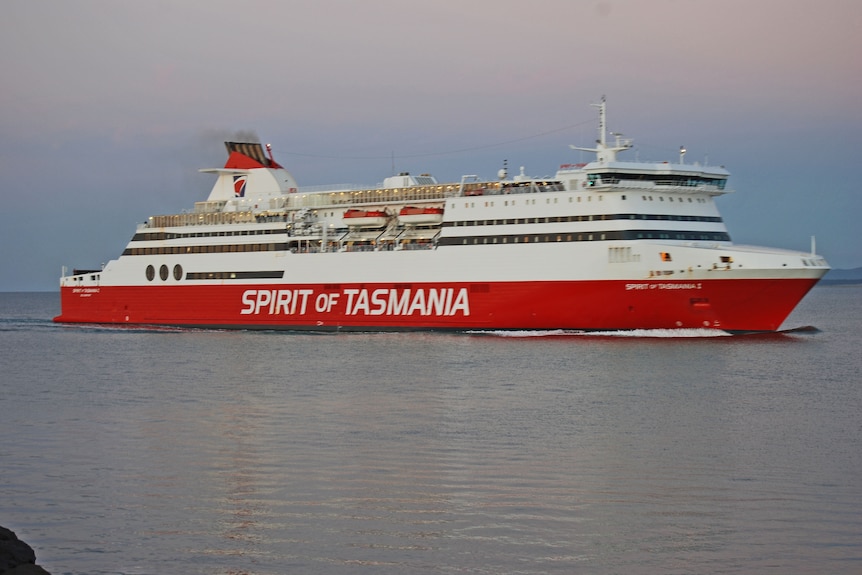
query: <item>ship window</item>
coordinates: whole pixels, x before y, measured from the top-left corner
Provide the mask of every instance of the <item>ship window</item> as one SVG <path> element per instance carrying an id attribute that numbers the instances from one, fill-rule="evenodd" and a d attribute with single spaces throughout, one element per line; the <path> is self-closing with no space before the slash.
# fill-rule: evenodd
<path id="1" fill-rule="evenodd" d="M 173 269 L 173 273 L 174 279 L 178 281 L 182 279 L 183 273 L 182 267 L 178 264 L 176 264 Z"/>
<path id="2" fill-rule="evenodd" d="M 168 277 L 169 273 L 168 267 L 166 265 L 162 264 L 160 267 L 159 273 L 161 280 L 165 281 Z"/>

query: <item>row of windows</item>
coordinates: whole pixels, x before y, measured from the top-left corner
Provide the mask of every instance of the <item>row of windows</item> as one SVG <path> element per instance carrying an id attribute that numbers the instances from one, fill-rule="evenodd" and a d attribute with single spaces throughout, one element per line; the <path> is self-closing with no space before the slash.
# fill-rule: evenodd
<path id="1" fill-rule="evenodd" d="M 260 235 L 283 234 L 287 233 L 285 229 L 249 229 L 229 231 L 203 232 L 176 233 L 156 232 L 152 232 L 136 233 L 131 241 L 156 241 L 197 237 L 215 237 L 238 236 Z"/>
<path id="2" fill-rule="evenodd" d="M 625 230 L 621 231 L 613 231 L 582 233 L 545 234 L 520 234 L 458 237 L 445 237 L 438 240 L 438 246 L 455 245 L 464 245 L 526 243 L 566 242 L 597 241 L 610 241 L 652 239 L 690 241 L 730 241 L 730 235 L 724 232 L 680 231 L 668 230 Z"/>
<path id="3" fill-rule="evenodd" d="M 595 221 L 620 220 L 676 221 L 699 222 L 719 223 L 723 221 L 721 217 L 709 216 L 694 216 L 663 214 L 604 214 L 560 216 L 525 218 L 509 219 L 471 220 L 442 223 L 444 227 L 522 224 Z"/>
<path id="4" fill-rule="evenodd" d="M 458 245 L 561 242 L 655 239 L 687 241 L 730 241 L 730 235 L 724 232 L 684 231 L 668 230 L 624 230 L 616 231 L 544 234 L 515 234 L 451 237 L 440 238 L 437 242 L 437 246 Z M 145 248 L 127 248 L 122 255 L 176 255 L 189 253 L 222 253 L 276 251 L 286 251 L 296 247 L 296 242 L 292 242 L 294 246 L 288 243 L 191 246 L 165 246 Z M 168 272 L 166 267 L 164 272 L 166 280 Z"/>
<path id="5" fill-rule="evenodd" d="M 183 267 L 178 264 L 173 267 L 173 278 L 178 281 L 182 279 L 183 275 Z M 169 269 L 167 265 L 162 264 L 159 269 L 159 276 L 162 281 L 166 281 L 169 276 Z M 155 267 L 152 265 L 148 265 L 145 270 L 145 275 L 148 281 L 153 281 L 155 278 Z"/>
<path id="6" fill-rule="evenodd" d="M 228 271 L 206 272 L 189 272 L 186 277 L 189 280 L 222 279 L 238 280 L 257 279 L 282 279 L 284 275 L 284 270 L 275 270 L 271 271 Z"/>
<path id="7" fill-rule="evenodd" d="M 660 194 L 657 201 L 664 202 L 666 198 L 669 203 L 677 202 L 682 203 L 686 202 L 691 203 L 695 202 L 704 204 L 709 203 L 707 199 L 699 197 L 694 198 L 690 197 L 678 197 L 676 198 L 672 195 L 665 196 Z M 586 202 L 592 202 L 594 197 L 599 202 L 603 201 L 603 194 L 586 195 Z M 574 203 L 576 198 L 577 203 L 581 203 L 584 197 L 579 195 L 575 198 L 574 196 L 568 196 L 569 203 Z M 545 204 L 558 204 L 559 197 L 545 198 Z M 505 207 L 518 205 L 516 199 L 502 201 Z M 536 205 L 537 201 L 535 198 L 527 198 L 523 200 L 525 205 Z M 655 198 L 651 195 L 641 195 L 643 202 L 653 202 Z M 494 207 L 496 201 L 492 199 L 483 201 L 485 207 Z M 473 201 L 464 202 L 464 208 L 475 208 L 477 202 Z M 450 202 L 449 207 L 454 209 L 459 206 L 457 202 Z M 626 194 L 618 196 L 620 200 L 624 201 L 628 198 Z"/>
<path id="8" fill-rule="evenodd" d="M 175 246 L 142 247 L 138 248 L 126 248 L 122 255 L 130 255 L 134 256 L 145 255 L 163 255 L 180 254 L 203 253 L 223 253 L 246 252 L 277 251 L 283 251 L 289 249 L 287 243 L 272 243 L 268 244 L 235 244 L 213 245 Z"/>
<path id="9" fill-rule="evenodd" d="M 703 176 L 695 176 L 676 174 L 641 174 L 617 173 L 609 172 L 611 173 L 591 174 L 588 175 L 589 186 L 594 186 L 600 184 L 617 184 L 621 181 L 650 181 L 658 185 L 673 186 L 694 187 L 712 185 L 723 190 L 726 186 L 726 179 Z"/>
<path id="10" fill-rule="evenodd" d="M 267 270 L 263 271 L 235 271 L 231 272 L 227 271 L 211 272 L 190 272 L 186 274 L 186 279 L 191 280 L 218 279 L 235 279 L 239 280 L 254 279 L 282 279 L 284 274 L 284 270 Z M 162 264 L 159 268 L 159 278 L 163 281 L 167 281 L 171 272 L 166 264 Z M 177 264 L 173 266 L 172 274 L 175 281 L 180 281 L 183 277 L 183 269 L 181 265 Z M 148 281 L 154 281 L 156 275 L 156 271 L 154 265 L 148 265 L 145 269 L 145 275 Z"/>

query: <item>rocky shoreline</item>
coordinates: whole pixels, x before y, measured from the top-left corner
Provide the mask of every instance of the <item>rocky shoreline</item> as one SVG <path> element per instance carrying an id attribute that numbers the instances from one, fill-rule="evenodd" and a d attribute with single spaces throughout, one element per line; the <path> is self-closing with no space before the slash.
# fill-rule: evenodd
<path id="1" fill-rule="evenodd" d="M 0 525 L 0 575 L 51 575 L 46 570 L 36 564 L 36 558 L 34 550 L 26 543 L 20 540 L 14 532 Z"/>

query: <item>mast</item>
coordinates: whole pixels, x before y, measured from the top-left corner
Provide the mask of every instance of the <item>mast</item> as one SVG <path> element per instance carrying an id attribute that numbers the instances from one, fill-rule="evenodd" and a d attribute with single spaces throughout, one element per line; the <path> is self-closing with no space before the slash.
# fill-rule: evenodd
<path id="1" fill-rule="evenodd" d="M 591 104 L 591 106 L 599 108 L 599 123 L 598 127 L 599 137 L 597 141 L 601 147 L 606 147 L 606 97 L 603 95 L 599 104 Z"/>
<path id="2" fill-rule="evenodd" d="M 631 140 L 623 140 L 621 133 L 612 133 L 615 137 L 615 145 L 611 146 L 607 145 L 606 118 L 606 99 L 603 95 L 599 104 L 590 104 L 594 107 L 599 108 L 599 121 L 598 132 L 599 138 L 596 140 L 597 148 L 587 148 L 570 145 L 571 149 L 596 153 L 598 162 L 603 163 L 616 161 L 616 156 L 617 152 L 628 150 L 633 146 Z"/>

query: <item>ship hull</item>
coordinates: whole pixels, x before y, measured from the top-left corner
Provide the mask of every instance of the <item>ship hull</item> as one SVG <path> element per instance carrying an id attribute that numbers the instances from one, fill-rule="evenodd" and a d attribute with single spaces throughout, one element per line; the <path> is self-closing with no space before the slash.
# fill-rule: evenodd
<path id="1" fill-rule="evenodd" d="M 725 279 L 698 281 L 632 280 L 386 283 L 304 284 L 276 283 L 61 287 L 62 315 L 55 317 L 56 322 L 245 329 L 339 331 L 456 330 L 611 330 L 705 328 L 736 332 L 776 331 L 793 309 L 820 277 Z"/>

